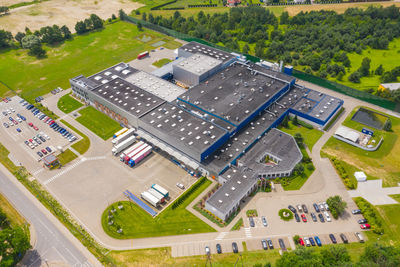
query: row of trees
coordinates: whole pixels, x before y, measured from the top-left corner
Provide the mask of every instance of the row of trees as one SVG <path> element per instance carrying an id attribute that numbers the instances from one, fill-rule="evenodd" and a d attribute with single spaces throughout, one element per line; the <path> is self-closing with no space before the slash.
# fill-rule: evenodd
<path id="1" fill-rule="evenodd" d="M 104 24 L 103 21 L 100 17 L 95 14 L 91 14 L 90 17 L 82 21 L 78 21 L 75 26 L 75 31 L 76 29 L 77 34 L 81 34 L 98 29 L 104 28 L 103 27 Z"/>
<path id="2" fill-rule="evenodd" d="M 4 15 L 8 13 L 9 11 L 9 7 L 5 6 L 0 6 L 0 15 Z"/>

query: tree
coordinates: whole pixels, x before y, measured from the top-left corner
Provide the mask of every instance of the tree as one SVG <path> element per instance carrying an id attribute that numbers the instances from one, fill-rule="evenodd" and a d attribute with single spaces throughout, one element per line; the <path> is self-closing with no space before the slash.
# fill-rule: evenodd
<path id="1" fill-rule="evenodd" d="M 72 38 L 72 35 L 69 29 L 65 24 L 64 26 L 62 26 L 60 30 L 61 30 L 62 34 L 64 39 L 68 39 Z"/>
<path id="2" fill-rule="evenodd" d="M 293 235 L 293 240 L 296 246 L 297 245 L 299 244 L 300 236 L 299 235 L 295 235 L 294 237 Z"/>
<path id="3" fill-rule="evenodd" d="M 149 22 L 154 23 L 154 18 L 152 14 L 150 12 L 149 14 Z"/>
<path id="4" fill-rule="evenodd" d="M 303 174 L 304 172 L 304 168 L 303 164 L 299 163 L 294 167 L 294 172 L 299 175 Z"/>
<path id="5" fill-rule="evenodd" d="M 336 78 L 338 79 L 336 80 L 342 81 L 343 79 L 344 73 L 343 72 L 339 72 Z"/>
<path id="6" fill-rule="evenodd" d="M 5 6 L 0 6 L 0 14 L 4 14 L 3 15 L 8 13 L 9 9 L 9 7 Z"/>
<path id="7" fill-rule="evenodd" d="M 127 15 L 121 8 L 119 11 L 119 17 L 122 21 L 123 20 L 127 17 Z"/>
<path id="8" fill-rule="evenodd" d="M 303 147 L 304 145 L 304 139 L 300 133 L 295 133 L 294 138 L 295 139 L 297 144 L 299 147 Z"/>
<path id="9" fill-rule="evenodd" d="M 344 212 L 346 207 L 347 207 L 347 203 L 338 195 L 331 197 L 328 198 L 326 202 L 328 205 L 334 218 L 336 219 Z"/>
<path id="10" fill-rule="evenodd" d="M 82 34 L 88 31 L 88 30 L 85 23 L 82 21 L 78 21 L 75 26 L 75 30 L 77 33 L 78 34 Z"/>
<path id="11" fill-rule="evenodd" d="M 331 247 L 321 250 L 322 262 L 323 266 L 344 266 L 347 264 L 351 263 L 351 259 L 349 254 L 346 248 L 342 246 L 331 246 Z"/>
<path id="12" fill-rule="evenodd" d="M 144 11 L 142 14 L 142 20 L 146 21 L 147 19 L 147 15 Z"/>
<path id="13" fill-rule="evenodd" d="M 21 41 L 23 49 L 32 49 L 30 48 L 36 45 L 40 45 L 41 43 L 40 38 L 34 35 L 28 35 L 24 37 L 23 37 Z"/>
<path id="14" fill-rule="evenodd" d="M 351 73 L 348 78 L 349 81 L 355 83 L 360 83 L 360 80 L 361 76 L 359 72 L 358 71 L 354 71 L 356 72 Z"/>
<path id="15" fill-rule="evenodd" d="M 103 28 L 103 21 L 100 17 L 95 14 L 91 14 L 90 17 L 90 19 L 92 27 L 87 27 L 90 29 L 98 29 Z"/>
<path id="16" fill-rule="evenodd" d="M 11 32 L 6 31 L 4 30 L 0 30 L 0 48 L 4 47 L 8 47 L 12 41 L 13 40 L 13 36 L 12 36 Z"/>
<path id="17" fill-rule="evenodd" d="M 301 246 L 298 246 L 294 251 L 283 253 L 282 257 L 278 258 L 279 259 L 275 262 L 276 267 L 283 267 L 304 266 L 322 266 L 322 261 L 321 257 L 315 250 L 307 249 Z"/>
<path id="18" fill-rule="evenodd" d="M 111 19 L 113 20 L 117 19 L 116 15 L 114 14 L 112 14 Z M 139 14 L 140 14 L 140 13 L 139 12 Z"/>
<path id="19" fill-rule="evenodd" d="M 281 26 L 283 24 L 289 24 L 289 15 L 287 11 L 286 11 L 282 12 L 282 13 L 280 17 L 280 22 Z"/>
<path id="20" fill-rule="evenodd" d="M 29 54 L 37 57 L 38 58 L 42 58 L 46 56 L 46 51 L 42 48 L 41 44 L 37 44 L 33 45 L 30 49 Z"/>
<path id="21" fill-rule="evenodd" d="M 400 249 L 397 247 L 389 246 L 385 246 L 381 244 L 375 243 L 365 247 L 364 252 L 360 257 L 359 262 L 359 266 L 400 266 Z"/>
<path id="22" fill-rule="evenodd" d="M 283 127 L 288 128 L 289 126 L 289 120 L 288 115 L 286 115 L 283 120 L 281 124 Z"/>
<path id="23" fill-rule="evenodd" d="M 19 32 L 15 35 L 15 40 L 19 42 L 22 48 L 22 40 L 26 35 L 25 33 Z"/>
<path id="24" fill-rule="evenodd" d="M 292 121 L 293 125 L 298 125 L 299 123 L 298 122 L 298 118 L 296 114 L 295 116 L 294 116 Z"/>
<path id="25" fill-rule="evenodd" d="M 143 27 L 140 21 L 139 23 L 138 21 L 137 26 L 137 27 L 139 31 L 143 31 Z"/>
<path id="26" fill-rule="evenodd" d="M 387 131 L 391 131 L 392 127 L 391 119 L 389 118 L 388 118 L 384 126 L 384 130 Z"/>
<path id="27" fill-rule="evenodd" d="M 382 75 L 384 73 L 384 69 L 381 63 L 375 71 L 375 74 L 378 75 Z"/>
<path id="28" fill-rule="evenodd" d="M 245 54 L 249 54 L 249 51 L 250 49 L 247 43 L 243 46 L 242 51 L 242 53 Z"/>
<path id="29" fill-rule="evenodd" d="M 361 66 L 358 70 L 358 71 L 362 77 L 368 76 L 370 72 L 370 64 L 371 60 L 367 57 L 364 57 L 362 61 Z"/>
<path id="30" fill-rule="evenodd" d="M 384 83 L 396 82 L 397 81 L 397 77 L 390 71 L 386 71 L 386 73 L 385 71 L 381 77 L 381 82 Z"/>

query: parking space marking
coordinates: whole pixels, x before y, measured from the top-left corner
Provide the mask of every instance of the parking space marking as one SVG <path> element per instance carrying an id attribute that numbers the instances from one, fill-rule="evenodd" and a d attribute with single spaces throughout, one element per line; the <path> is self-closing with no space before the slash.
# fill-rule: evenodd
<path id="1" fill-rule="evenodd" d="M 68 172 L 82 163 L 87 159 L 83 158 L 82 159 L 76 162 L 67 168 L 60 172 L 44 182 L 43 184 L 46 185 L 50 183 L 61 176 Z"/>
<path id="2" fill-rule="evenodd" d="M 32 155 L 32 151 L 31 149 L 27 149 L 29 148 L 23 143 L 18 144 L 36 161 L 37 161 L 37 159 L 33 153 Z"/>
<path id="3" fill-rule="evenodd" d="M 8 131 L 6 130 L 6 133 L 15 141 L 17 141 L 17 138 Z M 13 126 L 10 127 L 10 128 L 6 128 L 8 129 L 12 128 L 10 129 L 13 129 Z"/>
<path id="4" fill-rule="evenodd" d="M 245 234 L 247 238 L 251 238 L 252 237 L 251 228 L 244 228 Z"/>
<path id="5" fill-rule="evenodd" d="M 85 158 L 85 160 L 101 160 L 106 159 L 106 156 L 95 156 L 97 157 L 93 157 Z"/>
<path id="6" fill-rule="evenodd" d="M 31 175 L 35 176 L 40 173 L 44 171 L 44 170 L 45 169 L 41 168 L 37 170 L 31 173 L 33 174 Z"/>
<path id="7" fill-rule="evenodd" d="M 215 240 L 221 240 L 229 233 L 227 232 L 221 232 L 216 238 Z"/>

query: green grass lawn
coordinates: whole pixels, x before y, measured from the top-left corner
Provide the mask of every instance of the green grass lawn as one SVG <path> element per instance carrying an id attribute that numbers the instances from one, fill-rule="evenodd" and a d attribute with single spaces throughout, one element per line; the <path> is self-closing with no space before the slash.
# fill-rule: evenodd
<path id="1" fill-rule="evenodd" d="M 57 156 L 61 165 L 65 165 L 78 157 L 76 154 L 69 149 L 66 149 L 64 152 L 58 155 Z"/>
<path id="2" fill-rule="evenodd" d="M 19 214 L 18 212 L 8 200 L 6 197 L 1 194 L 0 195 L 0 210 L 5 213 L 11 225 L 11 227 L 18 226 L 22 226 L 26 224 L 28 224 L 27 223 L 24 217 Z"/>
<path id="3" fill-rule="evenodd" d="M 79 122 L 83 125 L 101 138 L 106 140 L 112 137 L 114 133 L 122 128 L 119 123 L 113 120 L 109 117 L 91 106 L 85 108 L 80 110 L 79 113 L 82 115 L 76 119 Z"/>
<path id="4" fill-rule="evenodd" d="M 57 104 L 57 107 L 62 111 L 65 113 L 69 113 L 83 106 L 84 105 L 80 102 L 71 97 L 70 94 L 66 94 L 60 98 Z"/>
<path id="5" fill-rule="evenodd" d="M 207 224 L 188 211 L 186 207 L 202 192 L 212 183 L 208 180 L 203 184 L 179 206 L 173 210 L 171 205 L 154 218 L 135 204 L 126 201 L 122 202 L 124 206 L 124 210 L 118 210 L 114 215 L 114 225 L 109 227 L 107 218 L 110 207 L 105 210 L 102 217 L 102 225 L 106 233 L 112 237 L 120 239 L 139 238 L 175 235 L 201 233 L 212 232 L 216 231 L 212 227 Z M 123 234 L 117 234 L 115 225 L 119 225 L 123 230 Z M 117 206 L 113 204 L 112 206 Z"/>
<path id="6" fill-rule="evenodd" d="M 153 65 L 159 68 L 172 61 L 173 60 L 171 60 L 167 58 L 162 58 L 164 59 L 161 59 L 152 63 L 152 65 Z"/>
<path id="7" fill-rule="evenodd" d="M 74 143 L 71 147 L 81 154 L 82 155 L 89 149 L 90 145 L 90 139 L 85 135 L 73 126 L 64 120 L 60 120 L 63 124 L 67 126 L 73 131 L 77 134 L 81 136 L 83 138 L 79 141 Z"/>
<path id="8" fill-rule="evenodd" d="M 170 37 L 146 29 L 140 33 L 135 25 L 125 22 L 118 22 L 107 25 L 103 30 L 78 36 L 74 36 L 74 39 L 57 46 L 51 47 L 44 46 L 47 52 L 47 58 L 39 60 L 28 55 L 26 50 L 20 49 L 12 49 L 0 50 L 0 80 L 16 91 L 21 93 L 23 97 L 32 102 L 35 97 L 48 93 L 58 86 L 65 88 L 70 88 L 69 79 L 81 74 L 86 75 L 91 75 L 106 68 L 123 61 L 127 62 L 136 58 L 138 54 L 146 50 L 150 50 L 155 48 L 151 44 L 161 40 L 166 41 L 163 46 L 169 48 L 176 48 L 180 45 Z M 145 43 L 135 38 L 143 33 L 152 35 L 153 39 Z M 0 94 L 6 93 L 6 89 L 0 86 Z"/>
<path id="9" fill-rule="evenodd" d="M 389 116 L 392 122 L 392 131 L 390 132 L 375 130 L 376 136 L 382 136 L 384 140 L 379 149 L 373 152 L 366 151 L 343 142 L 332 137 L 327 142 L 322 149 L 322 152 L 335 157 L 353 166 L 357 166 L 361 170 L 371 177 L 377 177 L 383 179 L 383 186 L 397 186 L 397 183 L 400 182 L 400 142 L 397 137 L 400 133 L 400 119 L 395 117 Z M 358 130 L 360 130 L 365 126 L 351 120 L 351 118 L 358 107 L 351 112 L 342 125 Z"/>
<path id="10" fill-rule="evenodd" d="M 396 194 L 394 195 L 390 195 L 391 199 L 392 198 L 400 203 L 400 194 Z"/>
<path id="11" fill-rule="evenodd" d="M 293 136 L 297 133 L 299 133 L 303 136 L 304 140 L 304 142 L 311 152 L 314 145 L 319 139 L 323 134 L 323 132 L 316 129 L 311 129 L 313 130 L 304 127 L 300 125 L 296 126 L 297 125 L 293 125 L 292 121 L 289 121 L 289 127 L 287 128 L 280 126 L 278 129 L 289 134 Z"/>

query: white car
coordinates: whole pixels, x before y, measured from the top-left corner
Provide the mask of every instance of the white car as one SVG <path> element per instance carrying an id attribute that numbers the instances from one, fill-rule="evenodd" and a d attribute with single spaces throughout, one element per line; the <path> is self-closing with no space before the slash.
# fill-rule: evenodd
<path id="1" fill-rule="evenodd" d="M 307 247 L 311 246 L 311 241 L 310 243 L 309 238 L 305 237 L 303 239 L 305 243 L 305 244 Z"/>
<path id="2" fill-rule="evenodd" d="M 10 108 L 11 112 L 15 112 L 16 111 L 12 108 Z"/>
<path id="3" fill-rule="evenodd" d="M 7 109 L 6 112 L 9 114 L 11 114 L 11 111 Z"/>
<path id="4" fill-rule="evenodd" d="M 297 205 L 297 208 L 299 212 L 303 212 L 302 206 L 301 205 Z"/>
<path id="5" fill-rule="evenodd" d="M 328 212 L 326 211 L 325 210 L 324 214 L 326 218 L 327 223 L 328 222 L 331 222 L 331 218 Z"/>
<path id="6" fill-rule="evenodd" d="M 329 207 L 327 203 L 325 202 L 323 202 L 323 206 L 324 205 L 326 210 L 329 211 Z"/>
<path id="7" fill-rule="evenodd" d="M 321 211 L 325 211 L 325 206 L 322 202 L 321 204 L 320 202 L 319 207 Z"/>
<path id="8" fill-rule="evenodd" d="M 33 140 L 32 143 L 35 147 L 39 145 L 38 144 L 37 142 Z"/>
<path id="9" fill-rule="evenodd" d="M 208 255 L 210 254 L 210 249 L 207 245 L 205 248 L 205 252 L 207 256 Z"/>
<path id="10" fill-rule="evenodd" d="M 18 117 L 16 120 L 20 123 L 22 123 L 22 120 Z"/>
<path id="11" fill-rule="evenodd" d="M 32 143 L 29 143 L 29 147 L 32 149 L 36 148 L 35 147 Z"/>
<path id="12" fill-rule="evenodd" d="M 177 183 L 176 186 L 181 189 L 184 189 L 185 188 L 183 184 L 179 183 Z"/>

